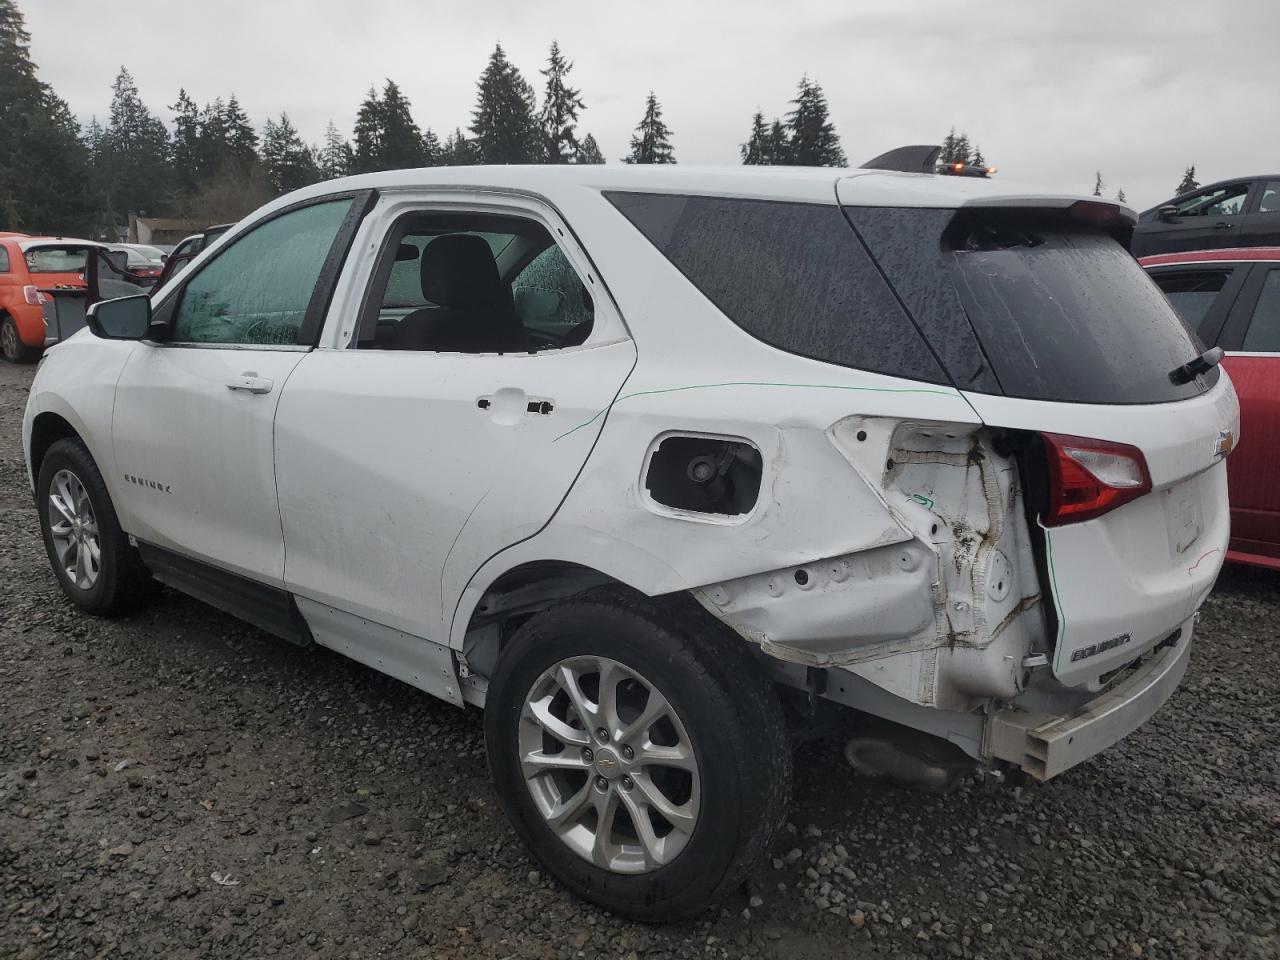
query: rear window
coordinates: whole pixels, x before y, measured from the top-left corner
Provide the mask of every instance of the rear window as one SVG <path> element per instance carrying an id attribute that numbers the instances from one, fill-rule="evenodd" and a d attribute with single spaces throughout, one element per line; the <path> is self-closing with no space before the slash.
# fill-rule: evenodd
<path id="1" fill-rule="evenodd" d="M 87 248 L 37 247 L 28 249 L 23 253 L 28 273 L 78 273 L 84 271 L 87 259 Z"/>
<path id="2" fill-rule="evenodd" d="M 729 319 L 756 338 L 788 352 L 840 365 L 922 381 L 951 382 L 837 206 L 724 198 L 611 192 L 604 195 L 634 225 Z"/>
<path id="3" fill-rule="evenodd" d="M 849 216 L 905 302 L 935 315 L 961 310 L 966 315 L 1004 394 L 1029 399 L 1106 404 L 1167 402 L 1195 396 L 1218 379 L 1216 367 L 1197 382 L 1175 385 L 1168 375 L 1205 349 L 1120 242 L 1105 232 L 1040 211 L 962 211 L 958 213 L 850 208 Z"/>

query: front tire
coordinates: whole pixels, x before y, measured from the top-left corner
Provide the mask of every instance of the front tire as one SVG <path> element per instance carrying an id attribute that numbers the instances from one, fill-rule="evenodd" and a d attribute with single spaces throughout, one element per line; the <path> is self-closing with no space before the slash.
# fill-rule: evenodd
<path id="1" fill-rule="evenodd" d="M 0 352 L 6 361 L 17 364 L 28 364 L 39 360 L 43 353 L 43 346 L 32 347 L 25 344 L 22 340 L 15 321 L 11 316 L 5 315 L 0 320 Z"/>
<path id="2" fill-rule="evenodd" d="M 612 590 L 568 601 L 527 620 L 504 650 L 488 690 L 485 723 L 487 753 L 500 800 L 519 835 L 542 865 L 572 892 L 621 916 L 646 921 L 671 920 L 694 915 L 738 886 L 763 853 L 786 814 L 790 788 L 790 746 L 777 696 L 743 645 L 699 612 Z"/>
<path id="3" fill-rule="evenodd" d="M 87 612 L 103 616 L 117 616 L 138 609 L 152 594 L 153 582 L 121 527 L 100 472 L 84 444 L 77 438 L 66 438 L 51 444 L 39 468 L 36 497 L 42 534 L 52 568 L 66 596 Z"/>

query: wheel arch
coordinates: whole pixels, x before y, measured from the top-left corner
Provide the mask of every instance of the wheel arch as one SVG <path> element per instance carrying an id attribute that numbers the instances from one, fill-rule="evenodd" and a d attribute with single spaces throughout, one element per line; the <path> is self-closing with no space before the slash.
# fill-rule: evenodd
<path id="1" fill-rule="evenodd" d="M 39 473 L 40 465 L 51 446 L 61 439 L 74 438 L 84 442 L 84 438 L 74 425 L 58 412 L 44 411 L 34 416 L 31 427 L 31 434 L 28 444 L 28 459 L 33 479 Z"/>

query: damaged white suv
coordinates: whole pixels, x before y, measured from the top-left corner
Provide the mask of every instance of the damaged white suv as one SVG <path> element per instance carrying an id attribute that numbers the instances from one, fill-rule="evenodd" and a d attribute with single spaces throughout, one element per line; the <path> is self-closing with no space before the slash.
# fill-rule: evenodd
<path id="1" fill-rule="evenodd" d="M 849 708 L 851 761 L 864 769 L 940 781 L 961 761 L 1048 779 L 1131 733 L 1170 696 L 1187 667 L 1194 620 L 1218 573 L 1229 534 L 1224 461 L 1239 427 L 1233 387 L 1125 249 L 1134 214 L 1106 201 L 1039 195 L 989 180 L 931 175 L 899 156 L 860 170 L 487 167 L 390 172 L 317 185 L 275 201 L 222 236 L 156 295 L 97 303 L 87 330 L 48 351 L 25 410 L 24 445 L 49 557 L 67 595 L 87 611 L 111 616 L 139 604 L 153 577 L 296 642 L 327 646 L 455 704 L 484 706 L 488 756 L 501 801 L 531 852 L 572 891 L 626 916 L 654 919 L 693 913 L 743 879 L 786 813 L 790 762 L 784 710 Z"/>

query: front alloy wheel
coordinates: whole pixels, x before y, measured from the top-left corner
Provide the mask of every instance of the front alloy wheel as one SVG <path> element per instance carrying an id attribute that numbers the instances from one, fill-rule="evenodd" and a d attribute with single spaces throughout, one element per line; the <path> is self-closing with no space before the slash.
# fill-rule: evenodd
<path id="1" fill-rule="evenodd" d="M 54 474 L 46 505 L 47 518 L 56 556 L 56 561 L 70 583 L 81 590 L 91 590 L 97 582 L 102 560 L 97 519 L 84 484 L 71 470 L 63 468 Z"/>
<path id="2" fill-rule="evenodd" d="M 684 723 L 655 685 L 639 673 L 606 656 L 565 658 L 541 674 L 524 699 L 519 732 L 521 769 L 534 804 L 552 831 L 576 854 L 604 870 L 628 874 L 645 873 L 672 861 L 686 846 L 698 821 L 701 791 L 697 759 Z"/>

